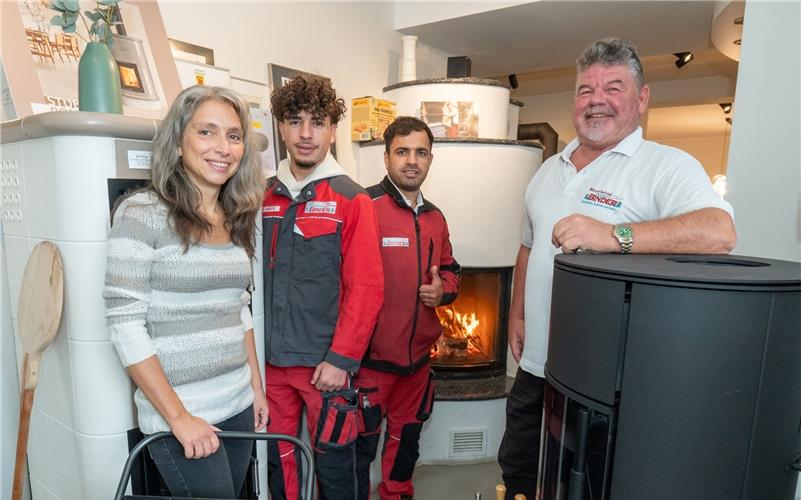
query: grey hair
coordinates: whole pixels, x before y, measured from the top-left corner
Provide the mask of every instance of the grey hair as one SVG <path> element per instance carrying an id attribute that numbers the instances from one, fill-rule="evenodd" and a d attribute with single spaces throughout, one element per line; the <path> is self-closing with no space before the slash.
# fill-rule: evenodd
<path id="1" fill-rule="evenodd" d="M 255 219 L 263 197 L 264 183 L 260 160 L 251 127 L 248 104 L 240 95 L 229 89 L 210 86 L 193 86 L 182 91 L 176 98 L 166 116 L 159 126 L 153 140 L 153 158 L 150 187 L 168 206 L 173 227 L 186 249 L 199 240 L 200 235 L 213 229 L 211 224 L 198 210 L 201 199 L 200 192 L 190 180 L 182 163 L 179 151 L 185 129 L 199 107 L 208 100 L 215 100 L 230 104 L 237 114 L 243 131 L 244 152 L 235 173 L 221 188 L 218 201 L 225 214 L 226 224 L 231 233 L 232 241 L 253 256 L 255 252 Z"/>
<path id="2" fill-rule="evenodd" d="M 576 65 L 579 74 L 594 64 L 600 63 L 607 66 L 620 64 L 627 65 L 637 84 L 638 89 L 642 88 L 645 81 L 643 71 L 643 67 L 636 48 L 630 40 L 612 37 L 608 37 L 596 41 L 585 49 L 577 60 Z"/>

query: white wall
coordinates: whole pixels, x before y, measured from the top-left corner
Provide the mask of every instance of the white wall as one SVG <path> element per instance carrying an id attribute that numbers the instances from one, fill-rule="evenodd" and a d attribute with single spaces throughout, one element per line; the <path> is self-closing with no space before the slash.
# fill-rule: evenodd
<path id="1" fill-rule="evenodd" d="M 734 207 L 738 235 L 737 254 L 801 261 L 801 157 L 799 153 L 800 121 L 799 76 L 801 72 L 800 2 L 762 2 L 748 1 L 746 7 L 736 98 L 736 114 L 733 122 L 727 179 L 728 199 Z"/>
<path id="2" fill-rule="evenodd" d="M 686 152 L 696 158 L 703 166 L 710 178 L 718 174 L 726 174 L 726 158 L 728 138 L 724 135 L 697 137 L 678 137 L 664 138 L 648 134 L 648 138 L 660 143 L 678 148 Z"/>
<path id="3" fill-rule="evenodd" d="M 559 134 L 559 151 L 576 136 L 572 120 L 574 101 L 574 91 L 563 92 L 526 96 L 516 96 L 515 99 L 519 100 L 525 104 L 520 110 L 519 119 L 520 124 L 547 122 Z"/>
<path id="4" fill-rule="evenodd" d="M 394 4 L 390 2 L 183 2 L 172 0 L 158 0 L 168 37 L 214 49 L 215 65 L 230 69 L 232 76 L 268 83 L 267 62 L 330 77 L 339 95 L 344 98 L 350 111 L 350 99 L 367 95 L 380 96 L 384 86 L 397 82 L 399 56 L 401 48 L 400 36 L 394 29 Z M 418 42 L 417 57 L 417 78 L 445 77 L 448 54 Z M 355 176 L 357 146 L 350 142 L 350 117 L 348 113 L 337 131 L 338 159 L 345 169 Z"/>

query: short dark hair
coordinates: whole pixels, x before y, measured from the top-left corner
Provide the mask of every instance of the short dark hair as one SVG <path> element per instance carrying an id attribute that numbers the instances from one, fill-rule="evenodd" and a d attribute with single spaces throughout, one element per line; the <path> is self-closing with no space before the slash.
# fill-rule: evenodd
<path id="1" fill-rule="evenodd" d="M 607 66 L 621 64 L 628 66 L 632 75 L 636 82 L 638 88 L 642 88 L 644 81 L 643 67 L 636 48 L 630 40 L 612 37 L 608 37 L 596 41 L 585 49 L 576 62 L 578 73 L 581 73 L 594 64 L 599 63 Z"/>
<path id="2" fill-rule="evenodd" d="M 429 139 L 429 148 L 433 147 L 434 137 L 428 125 L 420 119 L 408 116 L 399 116 L 384 131 L 383 136 L 386 152 L 390 153 L 390 146 L 392 142 L 397 135 L 403 136 L 407 136 L 415 131 L 420 131 L 425 132 Z"/>
<path id="3" fill-rule="evenodd" d="M 287 84 L 274 90 L 271 95 L 271 110 L 276 119 L 282 121 L 291 115 L 296 115 L 305 110 L 313 116 L 329 116 L 332 124 L 337 124 L 345 114 L 346 107 L 343 99 L 337 97 L 336 92 L 333 88 L 330 79 L 309 74 L 301 74 L 291 79 Z"/>

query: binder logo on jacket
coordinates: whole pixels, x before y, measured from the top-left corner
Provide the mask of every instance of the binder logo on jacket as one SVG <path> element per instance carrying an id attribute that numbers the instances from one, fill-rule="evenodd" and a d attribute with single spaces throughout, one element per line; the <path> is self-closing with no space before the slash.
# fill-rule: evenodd
<path id="1" fill-rule="evenodd" d="M 304 213 L 309 214 L 335 214 L 337 209 L 337 201 L 310 201 L 306 203 Z"/>
<path id="2" fill-rule="evenodd" d="M 590 187 L 588 192 L 583 196 L 582 203 L 596 206 L 608 209 L 616 212 L 622 208 L 623 201 L 623 197 L 608 192 Z"/>
<path id="3" fill-rule="evenodd" d="M 409 247 L 409 239 L 402 237 L 384 237 L 382 240 L 382 247 Z"/>

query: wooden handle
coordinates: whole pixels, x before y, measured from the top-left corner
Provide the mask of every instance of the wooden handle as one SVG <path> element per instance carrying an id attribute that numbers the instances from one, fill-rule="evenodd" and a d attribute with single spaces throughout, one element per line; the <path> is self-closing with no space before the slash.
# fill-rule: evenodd
<path id="1" fill-rule="evenodd" d="M 24 389 L 21 396 L 19 424 L 15 461 L 12 491 L 12 500 L 22 500 L 23 483 L 26 461 L 27 446 L 30 424 L 30 417 L 33 404 L 34 394 L 34 389 Z M 23 363 L 23 388 L 25 385 L 28 368 L 28 356 L 26 353 Z"/>
<path id="2" fill-rule="evenodd" d="M 496 491 L 496 500 L 504 500 L 505 498 L 506 489 L 505 485 L 501 484 L 498 484 L 495 489 Z"/>

